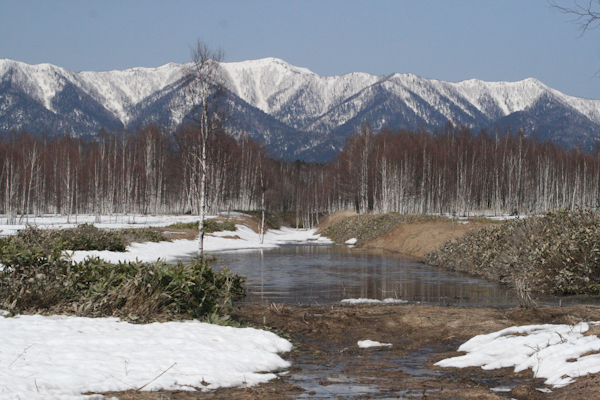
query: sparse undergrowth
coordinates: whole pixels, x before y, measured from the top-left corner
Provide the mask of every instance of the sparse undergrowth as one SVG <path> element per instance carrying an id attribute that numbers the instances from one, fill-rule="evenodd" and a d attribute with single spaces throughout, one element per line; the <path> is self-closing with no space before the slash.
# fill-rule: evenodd
<path id="1" fill-rule="evenodd" d="M 265 223 L 266 229 L 272 229 L 276 230 L 281 228 L 281 221 L 278 217 L 276 213 L 266 212 L 265 215 Z M 242 211 L 240 210 L 236 212 L 240 212 L 249 215 L 257 219 L 258 221 L 262 221 L 262 210 L 246 210 Z"/>
<path id="2" fill-rule="evenodd" d="M 15 235 L 0 239 L 0 253 L 6 248 L 17 248 L 39 247 L 47 251 L 51 251 L 55 249 L 64 250 L 96 250 L 125 251 L 127 246 L 133 242 L 158 242 L 167 240 L 162 233 L 148 228 L 115 230 L 100 230 L 92 224 L 82 224 L 73 229 L 55 230 L 45 230 L 30 226 Z"/>
<path id="3" fill-rule="evenodd" d="M 360 246 L 369 241 L 384 234 L 390 230 L 401 224 L 410 223 L 438 221 L 447 221 L 447 217 L 427 215 L 402 215 L 394 213 L 380 215 L 374 214 L 355 215 L 344 219 L 333 224 L 325 229 L 320 233 L 338 243 L 343 243 L 352 238 L 358 239 L 357 245 Z"/>
<path id="4" fill-rule="evenodd" d="M 205 233 L 210 233 L 224 231 L 236 231 L 236 227 L 234 221 L 225 221 L 221 222 L 210 219 L 206 219 L 205 222 Z M 195 222 L 183 223 L 179 223 L 173 224 L 167 227 L 171 229 L 190 229 L 199 230 L 199 222 L 197 221 Z"/>
<path id="5" fill-rule="evenodd" d="M 0 307 L 13 313 L 27 313 L 72 314 L 91 317 L 116 316 L 132 321 L 143 322 L 160 319 L 197 318 L 214 322 L 227 320 L 235 302 L 245 296 L 244 277 L 237 276 L 225 268 L 221 271 L 215 271 L 204 262 L 171 265 L 160 262 L 152 263 L 141 263 L 137 262 L 112 264 L 93 257 L 77 264 L 61 255 L 63 250 L 80 247 L 78 240 L 83 239 L 84 245 L 93 240 L 82 235 L 82 231 L 96 232 L 88 226 L 84 226 L 78 233 L 63 231 L 43 231 L 32 228 L 20 232 L 17 236 L 0 239 L 0 261 L 3 266 L 0 276 Z M 101 242 L 111 243 L 123 234 L 118 232 L 110 232 Z"/>
<path id="6" fill-rule="evenodd" d="M 484 277 L 488 279 L 509 284 L 519 290 L 526 297 L 530 292 L 535 291 L 556 294 L 600 294 L 600 214 L 592 210 L 578 209 L 574 211 L 563 210 L 551 212 L 544 216 L 513 220 L 500 225 L 491 226 L 472 232 L 461 238 L 447 243 L 439 249 L 429 254 L 426 260 L 431 264 Z"/>

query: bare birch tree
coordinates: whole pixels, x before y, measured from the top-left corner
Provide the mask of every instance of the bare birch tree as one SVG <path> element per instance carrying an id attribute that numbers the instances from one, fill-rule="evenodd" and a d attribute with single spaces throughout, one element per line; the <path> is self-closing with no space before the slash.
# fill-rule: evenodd
<path id="1" fill-rule="evenodd" d="M 188 141 L 182 150 L 188 153 L 200 166 L 199 176 L 193 177 L 199 184 L 200 205 L 199 210 L 200 217 L 199 222 L 199 238 L 198 257 L 202 258 L 204 254 L 204 248 L 203 244 L 205 219 L 206 214 L 208 165 L 207 148 L 210 138 L 216 131 L 222 127 L 226 112 L 224 101 L 226 86 L 226 76 L 220 64 L 225 56 L 221 50 L 213 51 L 204 41 L 198 40 L 195 47 L 191 49 L 191 62 L 185 76 L 185 105 L 191 109 L 187 116 L 193 123 L 195 131 L 194 140 Z"/>

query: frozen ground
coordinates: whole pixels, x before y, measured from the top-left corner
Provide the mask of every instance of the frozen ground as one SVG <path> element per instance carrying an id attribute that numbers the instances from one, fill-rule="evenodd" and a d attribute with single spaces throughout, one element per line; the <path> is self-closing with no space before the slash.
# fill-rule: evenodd
<path id="1" fill-rule="evenodd" d="M 233 232 L 226 231 L 213 233 L 205 236 L 204 247 L 205 252 L 217 252 L 221 251 L 274 248 L 287 244 L 304 243 L 310 241 L 314 243 L 331 244 L 330 240 L 316 234 L 316 229 L 300 230 L 285 228 L 278 230 L 270 230 L 266 232 L 263 243 L 261 243 L 259 235 L 246 226 L 237 225 L 237 230 Z M 78 224 L 92 223 L 100 229 L 113 229 L 155 227 L 164 227 L 177 223 L 194 222 L 198 220 L 197 216 L 168 215 L 160 216 L 142 215 L 120 216 L 103 216 L 100 223 L 95 223 L 95 215 L 86 215 L 76 217 L 72 216 L 68 222 L 65 216 L 48 215 L 41 217 L 29 217 L 29 224 L 42 229 L 56 229 L 75 228 Z M 134 243 L 128 247 L 126 252 L 94 251 L 80 251 L 68 253 L 74 261 L 81 261 L 88 257 L 99 257 L 111 262 L 143 261 L 152 262 L 158 259 L 168 262 L 184 257 L 192 257 L 196 254 L 198 247 L 198 240 L 186 240 L 182 239 L 170 242 L 150 243 Z M 18 225 L 0 225 L 0 235 L 9 235 L 14 234 L 21 229 L 26 229 L 26 224 Z M 222 214 L 232 217 L 244 215 L 239 213 L 232 212 Z"/>
<path id="2" fill-rule="evenodd" d="M 222 251 L 272 248 L 287 244 L 313 242 L 324 243 L 332 243 L 329 239 L 323 238 L 316 234 L 316 229 L 306 230 L 300 230 L 285 228 L 278 230 L 266 231 L 263 243 L 261 243 L 259 235 L 246 226 L 237 225 L 237 230 L 233 232 L 228 231 L 218 232 L 204 236 L 204 251 L 209 253 Z M 98 257 L 111 262 L 123 261 L 124 262 L 137 260 L 151 262 L 160 259 L 169 262 L 182 257 L 195 257 L 198 247 L 198 240 L 189 240 L 181 239 L 170 242 L 149 243 L 134 243 L 128 247 L 126 252 L 96 251 L 78 251 L 69 253 L 74 261 L 81 261 L 88 257 Z"/>
<path id="3" fill-rule="evenodd" d="M 27 219 L 21 219 L 18 224 L 12 225 L 6 224 L 6 218 L 0 218 L 0 235 L 8 235 L 15 234 L 17 230 L 25 229 L 28 224 L 43 229 L 56 229 L 73 228 L 80 224 L 88 223 L 92 223 L 99 228 L 104 229 L 138 228 L 154 226 L 155 227 L 162 227 L 181 222 L 184 223 L 198 221 L 198 216 L 182 215 L 124 215 L 100 216 L 100 222 L 96 223 L 96 217 L 93 215 L 82 215 L 66 217 L 67 216 L 45 215 L 40 217 L 29 216 Z M 233 215 L 237 213 L 230 213 Z"/>

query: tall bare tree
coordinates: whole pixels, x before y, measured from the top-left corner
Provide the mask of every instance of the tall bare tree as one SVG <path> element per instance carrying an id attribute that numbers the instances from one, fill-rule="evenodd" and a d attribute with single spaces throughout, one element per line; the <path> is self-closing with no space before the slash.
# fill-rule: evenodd
<path id="1" fill-rule="evenodd" d="M 207 146 L 211 138 L 217 130 L 221 129 L 227 113 L 225 101 L 226 85 L 226 76 L 220 64 L 223 60 L 224 54 L 222 50 L 212 50 L 204 41 L 198 40 L 195 47 L 191 48 L 191 62 L 186 72 L 185 80 L 185 105 L 191 109 L 186 116 L 192 121 L 195 132 L 193 140 L 187 141 L 182 150 L 188 154 L 190 160 L 199 165 L 199 176 L 194 177 L 199 184 L 200 208 L 198 257 L 202 258 L 205 250 L 203 245 L 207 195 L 207 183 L 208 169 Z"/>

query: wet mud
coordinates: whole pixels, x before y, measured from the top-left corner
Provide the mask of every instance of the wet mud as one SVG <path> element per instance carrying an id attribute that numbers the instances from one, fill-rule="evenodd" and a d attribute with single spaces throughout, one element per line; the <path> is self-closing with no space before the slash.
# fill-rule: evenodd
<path id="1" fill-rule="evenodd" d="M 441 368 L 434 365 L 437 361 L 460 354 L 456 350 L 460 344 L 478 334 L 490 333 L 510 326 L 541 323 L 574 324 L 583 321 L 600 320 L 600 308 L 594 306 L 542 307 L 535 309 L 507 308 L 471 308 L 416 305 L 337 306 L 318 307 L 279 305 L 266 306 L 249 304 L 242 307 L 235 317 L 257 327 L 267 327 L 288 337 L 294 343 L 294 350 L 281 356 L 292 363 L 291 367 L 279 373 L 279 378 L 256 387 L 221 389 L 208 392 L 134 392 L 106 393 L 107 397 L 114 396 L 123 399 L 292 399 L 312 398 L 351 399 L 408 399 L 412 398 L 435 399 L 547 399 L 600 398 L 600 374 L 582 377 L 572 384 L 560 389 L 554 389 L 545 385 L 541 379 L 534 379 L 531 369 L 515 374 L 511 368 L 487 371 L 477 368 Z M 358 348 L 357 341 L 367 339 L 393 344 L 389 347 Z"/>

